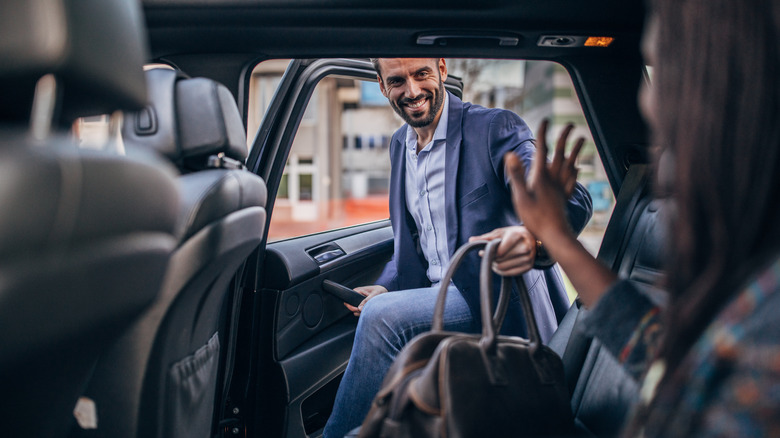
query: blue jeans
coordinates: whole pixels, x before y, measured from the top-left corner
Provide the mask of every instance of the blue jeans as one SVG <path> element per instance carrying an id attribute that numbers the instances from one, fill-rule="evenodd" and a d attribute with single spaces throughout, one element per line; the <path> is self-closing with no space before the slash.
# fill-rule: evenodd
<path id="1" fill-rule="evenodd" d="M 369 409 L 373 399 L 378 392 L 387 371 L 404 345 L 417 335 L 430 330 L 434 309 L 439 287 L 415 289 L 390 292 L 379 295 L 367 302 L 359 318 L 351 356 L 337 393 L 333 411 L 325 427 L 323 434 L 324 438 L 341 438 L 348 432 L 361 424 Z M 444 317 L 444 330 L 475 333 L 477 331 L 466 301 L 454 286 L 450 285 L 447 295 Z"/>

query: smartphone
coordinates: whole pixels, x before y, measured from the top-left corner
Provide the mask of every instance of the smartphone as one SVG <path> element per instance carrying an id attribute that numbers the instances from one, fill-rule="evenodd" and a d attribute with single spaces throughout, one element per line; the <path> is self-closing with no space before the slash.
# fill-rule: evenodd
<path id="1" fill-rule="evenodd" d="M 353 306 L 357 307 L 366 297 L 350 288 L 329 280 L 324 280 L 322 284 L 323 290 L 337 297 L 343 301 Z"/>

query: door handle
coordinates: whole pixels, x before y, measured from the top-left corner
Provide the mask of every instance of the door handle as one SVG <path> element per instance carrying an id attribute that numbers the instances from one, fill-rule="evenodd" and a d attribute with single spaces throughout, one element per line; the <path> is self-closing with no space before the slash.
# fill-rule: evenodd
<path id="1" fill-rule="evenodd" d="M 346 254 L 344 250 L 340 247 L 334 243 L 327 243 L 329 244 L 322 245 L 306 251 L 307 253 L 320 265 L 337 258 L 342 256 Z"/>

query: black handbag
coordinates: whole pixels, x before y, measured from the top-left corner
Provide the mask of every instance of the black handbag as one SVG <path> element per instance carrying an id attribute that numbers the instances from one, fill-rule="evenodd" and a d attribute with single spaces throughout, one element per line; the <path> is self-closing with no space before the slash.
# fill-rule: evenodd
<path id="1" fill-rule="evenodd" d="M 359 437 L 442 437 L 569 436 L 574 430 L 570 402 L 561 359 L 550 349 L 542 344 L 525 285 L 521 278 L 514 279 L 519 291 L 530 339 L 498 335 L 508 306 L 511 292 L 510 278 L 502 278 L 501 290 L 495 314 L 491 316 L 492 290 L 492 264 L 499 240 L 466 243 L 457 251 L 442 281 L 434 313 L 431 332 L 419 335 L 406 345 L 391 366 L 360 430 Z M 481 334 L 443 332 L 443 315 L 447 289 L 453 274 L 467 253 L 485 247 L 480 274 L 480 303 L 483 330 Z"/>

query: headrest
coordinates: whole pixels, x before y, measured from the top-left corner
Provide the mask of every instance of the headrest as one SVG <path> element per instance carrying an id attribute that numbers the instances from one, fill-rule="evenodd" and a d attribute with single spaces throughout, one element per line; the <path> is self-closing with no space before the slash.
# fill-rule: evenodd
<path id="1" fill-rule="evenodd" d="M 140 146 L 157 150 L 176 164 L 182 171 L 195 170 L 207 167 L 209 157 L 222 153 L 228 158 L 243 162 L 247 155 L 246 136 L 241 118 L 233 96 L 225 86 L 206 78 L 188 78 L 181 73 L 168 69 L 160 68 L 146 71 L 149 93 L 149 106 L 140 111 L 125 114 L 122 131 L 125 148 Z"/>
<path id="2" fill-rule="evenodd" d="M 62 109 L 63 118 L 70 120 L 80 116 L 110 113 L 118 109 L 136 109 L 145 105 L 146 93 L 142 67 L 147 58 L 147 46 L 140 5 L 134 0 L 3 0 L 0 5 L 0 78 L 5 86 L 13 87 L 16 82 L 26 87 L 45 74 L 55 73 L 64 92 Z"/>

